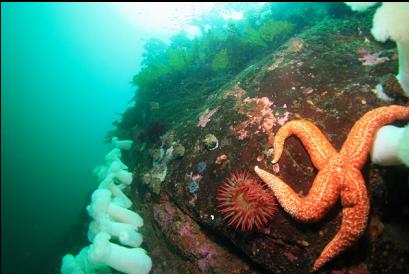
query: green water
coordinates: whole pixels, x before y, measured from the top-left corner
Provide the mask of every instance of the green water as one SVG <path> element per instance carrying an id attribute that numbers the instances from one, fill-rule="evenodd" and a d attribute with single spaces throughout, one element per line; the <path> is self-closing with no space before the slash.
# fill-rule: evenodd
<path id="1" fill-rule="evenodd" d="M 343 3 L 333 7 L 319 4 L 312 8 L 307 4 L 272 3 L 268 5 L 248 3 L 222 3 L 217 13 L 202 3 L 191 7 L 176 3 L 155 5 L 151 4 L 75 3 L 1 3 L 1 190 L 2 252 L 1 274 L 59 273 L 62 256 L 69 252 L 75 254 L 90 242 L 85 238 L 90 220 L 84 209 L 90 203 L 90 193 L 99 186 L 91 175 L 93 168 L 101 164 L 110 146 L 104 143 L 106 133 L 114 128 L 113 122 L 121 119 L 121 114 L 125 112 L 121 122 L 114 123 L 125 134 L 132 135 L 140 147 L 154 146 L 164 132 L 174 123 L 186 120 L 196 126 L 198 116 L 208 97 L 244 70 L 262 57 L 275 51 L 290 38 L 327 17 L 343 16 Z M 175 36 L 190 19 L 195 27 Z M 231 19 L 243 12 L 248 8 L 246 16 L 239 19 Z M 209 17 L 197 17 L 201 8 Z M 197 29 L 204 34 L 193 39 Z M 140 86 L 137 95 L 134 84 Z M 140 154 L 148 152 L 139 149 Z M 223 19 L 224 11 L 228 16 Z"/>
<path id="2" fill-rule="evenodd" d="M 91 170 L 100 163 L 109 146 L 103 144 L 105 133 L 112 128 L 111 124 L 126 107 L 126 103 L 132 98 L 134 89 L 129 83 L 138 67 L 137 56 L 143 45 L 137 35 L 128 35 L 135 31 L 132 26 L 125 24 L 122 17 L 108 4 L 24 4 L 2 3 L 1 8 L 1 139 L 1 218 L 2 224 L 1 239 L 1 273 L 48 273 L 47 269 L 64 254 L 57 254 L 61 248 L 56 246 L 70 230 L 89 201 L 88 193 L 97 187 L 95 180 L 91 177 Z"/>

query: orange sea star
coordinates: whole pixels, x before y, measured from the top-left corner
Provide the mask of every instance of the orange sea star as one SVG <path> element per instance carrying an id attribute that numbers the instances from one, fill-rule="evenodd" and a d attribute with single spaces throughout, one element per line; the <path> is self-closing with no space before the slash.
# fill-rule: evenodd
<path id="1" fill-rule="evenodd" d="M 360 118 L 354 125 L 340 151 L 335 150 L 320 130 L 312 123 L 305 120 L 295 120 L 287 123 L 279 129 L 274 140 L 274 156 L 273 163 L 277 162 L 281 156 L 286 138 L 295 134 L 302 142 L 310 155 L 312 162 L 319 171 L 306 197 L 301 197 L 289 186 L 279 178 L 255 166 L 255 171 L 260 177 L 272 190 L 278 201 L 285 211 L 294 217 L 298 221 L 307 223 L 317 221 L 323 218 L 340 196 L 343 209 L 341 226 L 337 234 L 326 246 L 314 264 L 311 271 L 315 271 L 351 245 L 365 230 L 367 223 L 369 208 L 369 200 L 364 180 L 360 170 L 366 160 L 374 139 L 375 134 L 380 127 L 396 120 L 409 119 L 409 107 L 394 105 L 373 109 Z"/>

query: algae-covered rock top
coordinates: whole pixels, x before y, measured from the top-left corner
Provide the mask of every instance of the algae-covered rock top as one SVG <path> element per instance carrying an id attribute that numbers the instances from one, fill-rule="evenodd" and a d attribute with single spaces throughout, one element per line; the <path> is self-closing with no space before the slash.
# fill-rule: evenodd
<path id="1" fill-rule="evenodd" d="M 137 105 L 126 112 L 114 133 L 123 138 L 132 138 L 136 144 L 126 157 L 134 172 L 133 193 L 140 212 L 144 217 L 146 247 L 153 260 L 153 273 L 307 273 L 324 247 L 338 231 L 342 215 L 339 202 L 322 221 L 310 224 L 303 224 L 293 220 L 278 204 L 275 216 L 261 229 L 242 231 L 228 225 L 218 208 L 217 192 L 233 172 L 248 171 L 256 177 L 253 169 L 257 165 L 280 177 L 301 195 L 306 195 L 317 172 L 301 142 L 293 136 L 287 140 L 284 153 L 278 164 L 272 165 L 271 141 L 279 128 L 289 120 L 305 119 L 316 124 L 335 148 L 340 149 L 355 121 L 370 110 L 388 104 L 378 99 L 374 91 L 381 78 L 388 74 L 396 74 L 398 63 L 393 43 L 382 44 L 375 42 L 370 33 L 372 12 L 365 14 L 347 14 L 340 18 L 327 17 L 292 33 L 278 46 L 270 51 L 265 49 L 240 71 L 228 70 L 230 74 L 196 84 L 189 81 L 189 75 L 178 76 L 187 78 L 168 90 L 166 86 L 173 84 L 157 82 L 150 92 L 146 86 L 136 97 Z M 400 167 L 381 168 L 368 161 L 362 170 L 371 202 L 369 222 L 364 234 L 353 246 L 326 265 L 318 273 L 409 273 L 408 216 L 409 202 L 408 170 Z M 225 53 L 220 51 L 210 65 L 215 70 L 227 68 Z M 381 63 L 364 56 L 379 52 L 384 58 Z"/>

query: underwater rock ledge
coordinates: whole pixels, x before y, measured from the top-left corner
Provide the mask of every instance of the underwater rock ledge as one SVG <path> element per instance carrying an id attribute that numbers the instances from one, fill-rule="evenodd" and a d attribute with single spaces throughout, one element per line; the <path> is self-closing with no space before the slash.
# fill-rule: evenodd
<path id="1" fill-rule="evenodd" d="M 349 19 L 327 19 L 289 41 L 278 50 L 244 70 L 232 81 L 210 95 L 201 113 L 192 122 L 174 121 L 173 125 L 156 145 L 155 149 L 166 151 L 176 144 L 183 145 L 184 155 L 166 163 L 166 174 L 153 190 L 143 182 L 143 175 L 152 170 L 152 154 L 162 160 L 161 151 L 149 152 L 140 144 L 130 157 L 137 174 L 133 186 L 144 200 L 141 214 L 155 233 L 146 233 L 146 245 L 152 256 L 154 273 L 169 273 L 164 266 L 162 248 L 177 251 L 166 257 L 179 262 L 166 264 L 189 273 L 307 273 L 324 247 L 338 231 L 342 216 L 339 202 L 322 221 L 311 224 L 302 224 L 294 220 L 279 206 L 271 221 L 260 230 L 241 231 L 229 226 L 217 208 L 217 192 L 231 173 L 246 170 L 254 174 L 253 169 L 257 165 L 277 175 L 290 185 L 296 192 L 306 195 L 317 172 L 312 164 L 308 154 L 298 139 L 288 138 L 282 158 L 276 167 L 271 164 L 271 140 L 274 134 L 287 120 L 306 119 L 317 125 L 335 148 L 339 150 L 355 121 L 370 110 L 388 104 L 378 99 L 373 90 L 381 76 L 396 71 L 397 61 L 391 60 L 371 66 L 365 66 L 359 61 L 361 48 L 376 52 L 385 50 L 382 45 L 370 38 L 368 16 L 363 15 Z M 369 223 L 362 237 L 350 248 L 323 267 L 317 273 L 346 273 L 353 270 L 362 273 L 409 273 L 409 247 L 399 242 L 409 239 L 409 232 L 403 228 L 408 226 L 409 195 L 408 170 L 397 167 L 386 168 L 374 165 L 368 159 L 362 171 L 368 191 L 371 205 Z M 175 100 L 192 100 L 196 98 L 175 98 Z M 211 133 L 211 145 L 206 145 L 210 140 L 205 138 Z M 127 135 L 136 136 L 130 130 Z"/>

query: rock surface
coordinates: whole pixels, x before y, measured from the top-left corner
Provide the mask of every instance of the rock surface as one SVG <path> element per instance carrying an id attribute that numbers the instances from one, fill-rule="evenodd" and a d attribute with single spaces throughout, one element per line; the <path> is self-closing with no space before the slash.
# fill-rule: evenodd
<path id="1" fill-rule="evenodd" d="M 206 122 L 206 126 L 198 126 L 199 116 L 190 123 L 174 123 L 175 137 L 185 149 L 183 158 L 170 162 L 158 197 L 145 189 L 138 192 L 144 202 L 141 213 L 146 221 L 145 230 L 146 247 L 153 258 L 153 273 L 308 273 L 316 258 L 338 230 L 341 219 L 341 204 L 337 204 L 322 221 L 312 224 L 302 224 L 295 221 L 279 207 L 272 221 L 260 231 L 243 232 L 237 231 L 227 225 L 217 208 L 216 194 L 219 188 L 232 172 L 242 170 L 253 172 L 255 164 L 275 173 L 300 194 L 307 193 L 316 174 L 316 170 L 300 141 L 293 136 L 287 140 L 284 153 L 278 165 L 273 169 L 271 163 L 271 137 L 285 121 L 302 118 L 313 122 L 321 129 L 336 149 L 341 147 L 353 124 L 358 118 L 371 109 L 388 104 L 375 97 L 374 88 L 383 74 L 396 72 L 398 63 L 392 57 L 396 52 L 373 40 L 369 32 L 370 18 L 363 16 L 357 19 L 327 19 L 291 40 L 277 51 L 243 71 L 234 80 L 212 94 L 205 103 L 204 110 L 218 108 Z M 317 272 L 321 273 L 409 273 L 409 200 L 408 169 L 397 167 L 383 168 L 372 164 L 368 161 L 362 171 L 365 179 L 371 202 L 369 225 L 364 235 L 349 249 Z M 371 66 L 365 66 L 359 61 L 361 48 L 373 52 L 383 51 L 390 60 Z M 213 134 L 218 140 L 218 147 L 213 150 L 206 149 L 202 141 L 207 134 Z M 255 99 L 264 97 L 271 102 L 271 113 L 267 115 L 264 108 Z M 140 177 L 152 167 L 147 160 L 140 173 Z M 192 179 L 199 185 L 195 191 L 189 191 Z M 138 178 L 133 183 L 137 189 L 142 183 Z M 199 173 L 197 164 L 205 162 L 205 170 L 202 164 Z M 225 154 L 223 162 L 217 159 Z M 271 129 L 266 131 L 267 122 Z"/>

